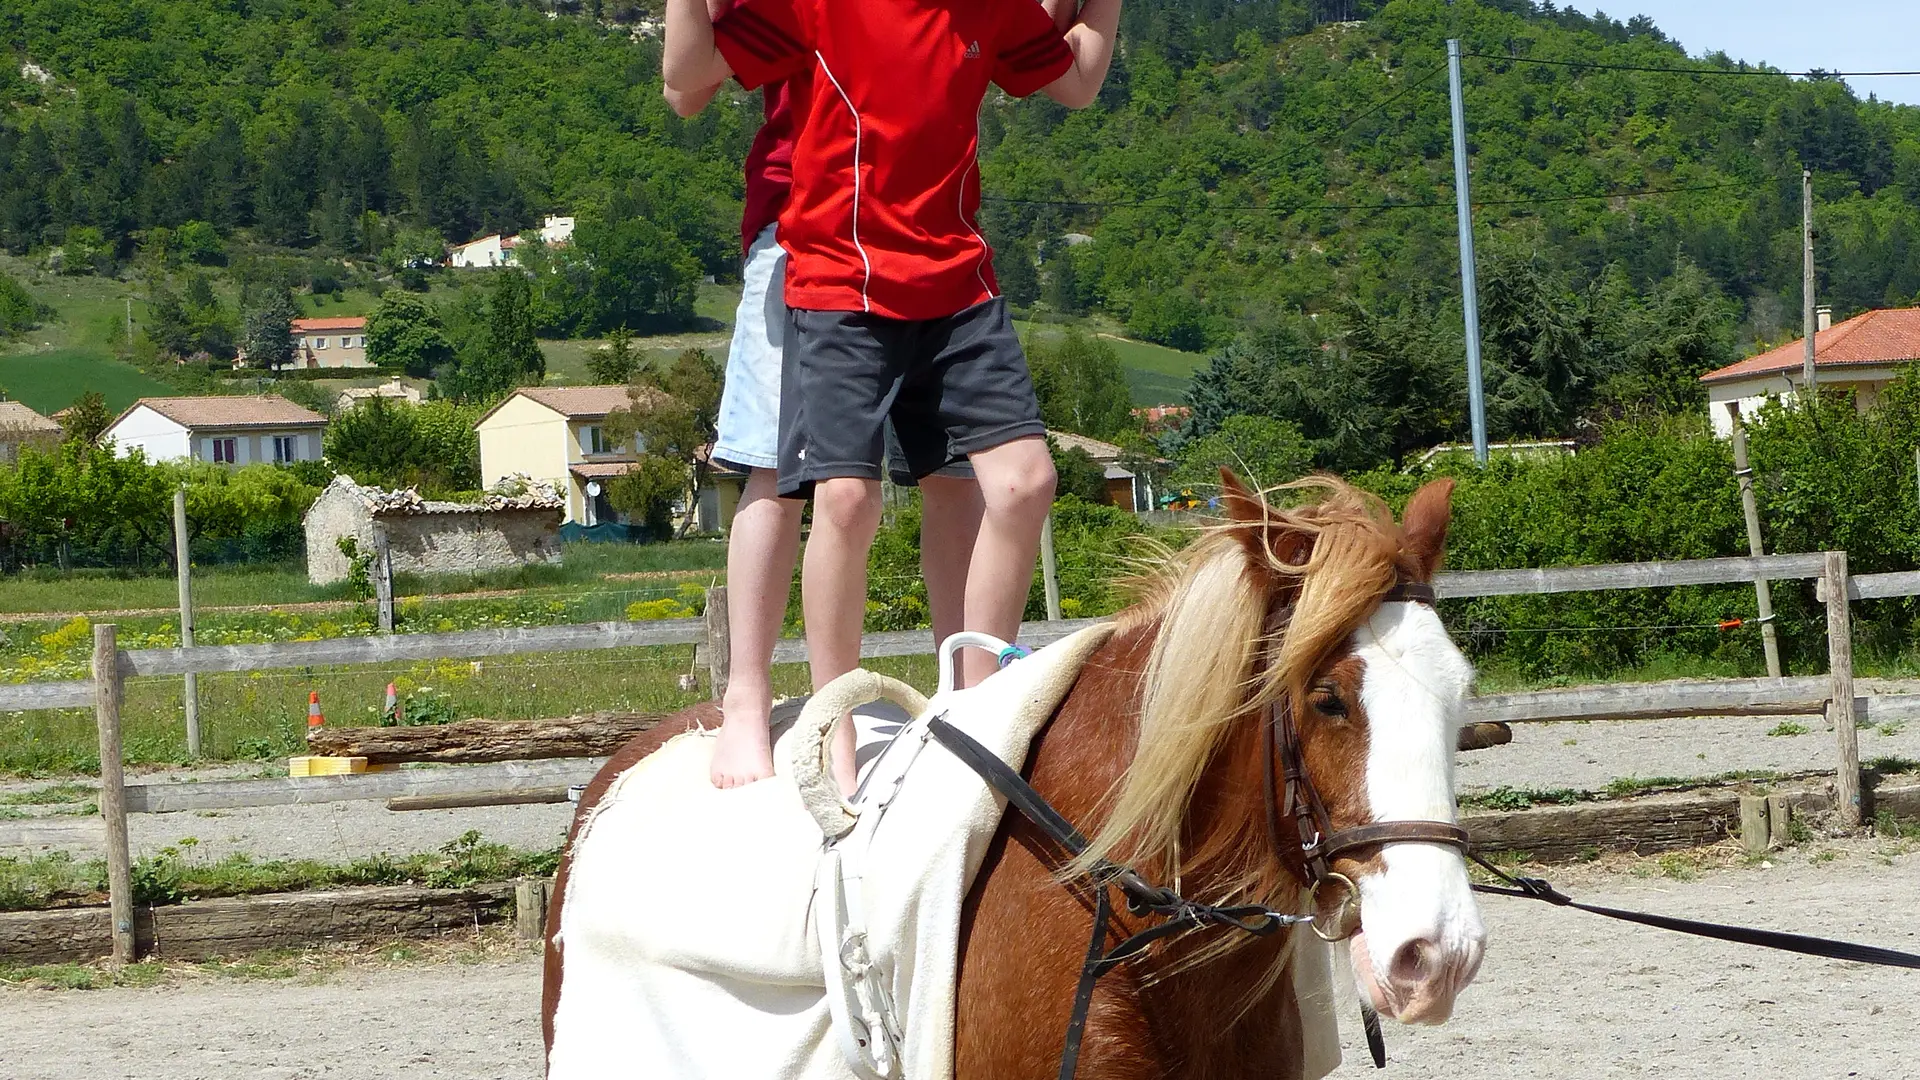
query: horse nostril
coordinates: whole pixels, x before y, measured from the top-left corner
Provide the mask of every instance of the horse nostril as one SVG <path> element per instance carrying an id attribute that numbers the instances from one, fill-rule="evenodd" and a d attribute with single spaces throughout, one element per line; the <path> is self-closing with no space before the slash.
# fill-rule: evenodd
<path id="1" fill-rule="evenodd" d="M 1436 944 L 1426 939 L 1416 939 L 1407 942 L 1396 951 L 1389 966 L 1388 977 L 1393 983 L 1404 986 L 1419 985 L 1438 974 L 1440 950 Z"/>

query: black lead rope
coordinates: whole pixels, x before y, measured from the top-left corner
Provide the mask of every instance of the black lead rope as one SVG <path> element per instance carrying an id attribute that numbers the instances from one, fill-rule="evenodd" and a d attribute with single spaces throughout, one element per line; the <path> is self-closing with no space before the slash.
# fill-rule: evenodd
<path id="1" fill-rule="evenodd" d="M 1076 990 L 1061 1063 L 1060 1080 L 1074 1080 L 1096 980 L 1158 940 L 1207 926 L 1221 926 L 1263 936 L 1311 917 L 1281 913 L 1260 905 L 1214 906 L 1189 900 L 1168 889 L 1150 885 L 1135 870 L 1102 860 L 1095 863 L 1090 873 L 1094 902 L 1094 919 L 1091 938 Z M 964 732 L 948 723 L 943 715 L 929 720 L 929 733 L 1068 854 L 1076 858 L 1087 850 L 1090 841 L 1008 764 Z M 1128 910 L 1136 916 L 1160 916 L 1162 921 L 1122 940 L 1109 951 L 1105 947 L 1113 911 L 1108 888 L 1117 887 L 1127 897 Z"/>
<path id="2" fill-rule="evenodd" d="M 1681 933 L 1825 958 L 1884 966 L 1920 969 L 1920 955 L 1872 946 L 1798 934 L 1727 925 L 1578 903 L 1541 878 L 1509 875 L 1477 854 L 1470 854 L 1473 861 L 1512 887 L 1473 884 L 1475 892 L 1534 899 L 1607 917 Z"/>

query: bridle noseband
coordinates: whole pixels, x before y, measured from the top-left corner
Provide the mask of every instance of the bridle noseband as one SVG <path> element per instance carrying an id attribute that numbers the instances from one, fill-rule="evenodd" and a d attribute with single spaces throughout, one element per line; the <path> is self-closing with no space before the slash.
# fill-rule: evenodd
<path id="1" fill-rule="evenodd" d="M 1311 925 L 1316 933 L 1329 942 L 1347 939 L 1360 928 L 1359 889 L 1352 879 L 1331 869 L 1333 861 L 1359 850 L 1394 843 L 1432 843 L 1455 848 L 1464 855 L 1470 847 L 1467 831 L 1456 823 L 1428 820 L 1377 822 L 1335 830 L 1321 796 L 1307 774 L 1297 726 L 1286 698 L 1277 698 L 1269 705 L 1263 728 L 1263 788 L 1270 840 L 1280 864 L 1292 867 L 1291 846 L 1283 840 L 1282 816 L 1293 819 L 1301 879 L 1308 889 L 1316 915 Z M 1433 607 L 1437 599 L 1432 585 L 1402 579 L 1382 598 L 1381 603 L 1408 602 Z M 1276 638 L 1285 628 L 1291 608 L 1277 606 L 1269 620 L 1269 638 Z M 1322 902 L 1322 889 L 1329 885 L 1337 886 L 1346 892 L 1332 908 Z"/>

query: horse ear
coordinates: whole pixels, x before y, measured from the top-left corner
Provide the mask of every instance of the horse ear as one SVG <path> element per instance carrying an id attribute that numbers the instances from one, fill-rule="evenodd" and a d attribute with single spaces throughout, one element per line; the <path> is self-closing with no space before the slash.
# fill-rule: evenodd
<path id="1" fill-rule="evenodd" d="M 1442 561 L 1451 516 L 1450 497 L 1455 485 L 1453 478 L 1441 478 L 1424 485 L 1410 499 L 1402 518 L 1403 552 L 1416 563 L 1419 580 L 1430 580 Z"/>
<path id="2" fill-rule="evenodd" d="M 1303 565 L 1311 555 L 1312 543 L 1310 538 L 1294 530 L 1284 528 L 1283 523 L 1274 517 L 1261 495 L 1246 484 L 1229 468 L 1223 466 L 1220 470 L 1222 487 L 1221 504 L 1227 518 L 1241 527 L 1235 531 L 1257 560 L 1273 559 L 1288 565 Z"/>
<path id="3" fill-rule="evenodd" d="M 1264 524 L 1269 517 L 1264 501 L 1261 496 L 1237 476 L 1230 468 L 1223 466 L 1219 470 L 1221 481 L 1221 506 L 1228 519 L 1240 524 Z"/>

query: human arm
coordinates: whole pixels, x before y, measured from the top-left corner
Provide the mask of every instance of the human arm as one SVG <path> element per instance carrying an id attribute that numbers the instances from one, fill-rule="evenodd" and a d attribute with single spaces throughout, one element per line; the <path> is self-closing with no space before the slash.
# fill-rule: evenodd
<path id="1" fill-rule="evenodd" d="M 1063 75 L 1043 88 L 1043 92 L 1058 103 L 1074 109 L 1085 108 L 1095 101 L 1107 75 L 1112 59 L 1122 0 L 1088 0 L 1079 10 L 1077 20 L 1065 34 L 1066 43 L 1073 57 L 1073 64 Z"/>
<path id="2" fill-rule="evenodd" d="M 704 92 L 707 100 L 733 72 L 717 45 L 714 30 L 714 16 L 706 0 L 667 0 L 664 20 L 662 69 L 669 102 L 680 112 L 680 104 L 674 102 L 674 94 L 680 95 L 688 103 Z"/>
<path id="3" fill-rule="evenodd" d="M 683 118 L 690 118 L 705 108 L 723 85 L 722 81 L 716 81 L 703 89 L 689 91 L 675 88 L 669 81 L 664 88 L 665 99 L 676 114 Z M 672 3 L 670 3 L 663 45 L 663 70 L 667 61 L 665 57 L 672 57 L 680 43 L 671 13 Z M 705 0 L 709 37 L 712 23 L 719 20 L 731 5 L 732 0 Z"/>
<path id="4" fill-rule="evenodd" d="M 1041 0 L 1041 6 L 1052 19 L 1057 30 L 1064 35 L 1074 24 L 1079 10 L 1079 0 Z"/>

